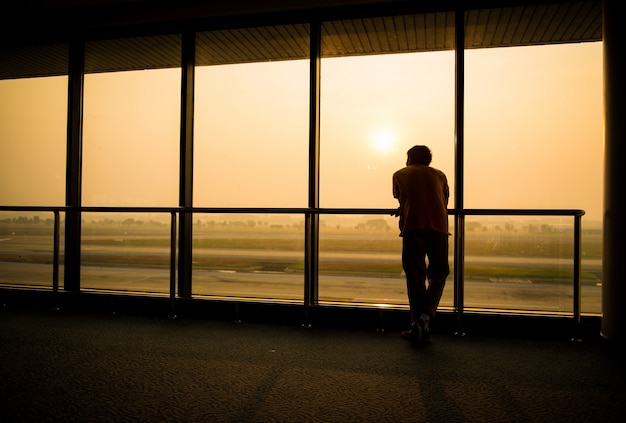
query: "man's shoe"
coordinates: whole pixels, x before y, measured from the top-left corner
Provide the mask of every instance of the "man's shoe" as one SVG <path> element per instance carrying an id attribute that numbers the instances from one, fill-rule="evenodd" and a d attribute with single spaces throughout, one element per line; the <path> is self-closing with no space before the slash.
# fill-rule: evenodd
<path id="1" fill-rule="evenodd" d="M 432 342 L 432 337 L 430 331 L 429 332 L 428 322 L 422 319 L 419 319 L 417 323 L 418 323 L 417 326 L 420 327 L 420 331 L 421 335 L 419 342 L 421 345 L 425 345 L 433 343 Z"/>
<path id="2" fill-rule="evenodd" d="M 411 326 L 411 328 L 407 330 L 402 331 L 401 333 L 401 337 L 408 340 L 412 340 L 415 338 L 417 329 L 414 329 L 414 326 Z"/>
<path id="3" fill-rule="evenodd" d="M 402 338 L 409 340 L 413 343 L 419 345 L 424 345 L 432 343 L 432 337 L 426 323 L 423 319 L 419 319 L 415 322 L 414 322 L 409 330 L 406 330 L 401 333 Z"/>

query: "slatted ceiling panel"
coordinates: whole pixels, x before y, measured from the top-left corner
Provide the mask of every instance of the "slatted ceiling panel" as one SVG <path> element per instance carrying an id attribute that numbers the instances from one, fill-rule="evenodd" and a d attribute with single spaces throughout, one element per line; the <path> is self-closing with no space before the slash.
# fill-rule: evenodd
<path id="1" fill-rule="evenodd" d="M 308 58 L 310 53 L 310 30 L 308 24 L 299 24 L 301 25 L 271 27 L 272 31 L 276 31 L 275 36 L 282 48 L 281 49 L 284 58 L 288 59 L 294 56 L 298 58 Z"/>
<path id="2" fill-rule="evenodd" d="M 55 44 L 25 48 L 11 48 L 0 50 L 0 79 L 7 79 L 27 77 L 40 77 L 66 75 L 68 74 L 68 44 Z"/>
<path id="3" fill-rule="evenodd" d="M 471 13 L 466 15 L 466 28 L 465 30 L 466 46 L 481 45 L 486 42 L 490 44 L 494 39 L 502 37 L 503 33 L 502 27 L 498 24 L 500 22 L 500 16 L 502 13 L 502 9 L 487 10 L 486 13 Z M 482 33 L 480 36 L 476 34 L 480 27 L 482 29 Z"/>
<path id="4" fill-rule="evenodd" d="M 243 44 L 237 40 L 237 35 L 232 32 L 227 33 L 225 32 L 218 32 L 197 34 L 196 43 L 196 64 L 201 65 L 235 63 L 242 57 L 251 57 L 253 53 L 249 49 L 247 44 Z"/>
<path id="5" fill-rule="evenodd" d="M 535 42 L 535 40 L 544 38 L 547 30 L 547 25 L 541 23 L 551 22 L 558 13 L 558 7 L 551 7 L 548 5 L 541 5 L 536 7 L 534 16 L 529 23 L 526 32 L 522 39 L 522 42 L 529 43 Z"/>
<path id="6" fill-rule="evenodd" d="M 395 46 L 398 51 L 408 51 L 407 34 L 406 26 L 404 16 L 395 16 L 391 18 L 393 22 L 393 24 L 397 31 L 397 35 L 394 40 L 395 42 Z"/>
<path id="7" fill-rule="evenodd" d="M 486 33 L 482 38 L 480 42 L 473 43 L 472 46 L 480 46 L 481 44 L 490 46 L 503 44 L 506 34 L 508 26 L 513 14 L 513 8 L 508 8 L 506 9 L 495 9 L 491 10 L 486 13 L 480 13 L 480 15 L 485 15 L 487 18 L 487 23 L 479 22 L 478 26 L 473 29 L 478 32 L 482 28 L 489 28 L 493 27 L 493 35 L 489 38 Z M 466 47 L 468 46 L 470 38 L 466 38 Z M 474 15 L 476 13 L 469 13 L 468 16 Z"/>
<path id="8" fill-rule="evenodd" d="M 559 24 L 562 23 L 562 18 L 567 12 L 562 5 L 551 5 L 545 8 L 545 13 L 542 19 L 545 23 L 541 29 L 537 31 L 535 36 L 530 40 L 551 39 L 559 39 L 561 38 L 560 34 L 558 37 L 555 33 L 558 29 Z"/>
<path id="9" fill-rule="evenodd" d="M 309 56 L 309 33 L 308 29 L 305 33 L 300 33 L 294 28 L 290 26 L 271 26 L 269 27 L 263 27 L 259 28 L 260 42 L 264 40 L 272 40 L 273 42 L 267 44 L 270 57 L 276 57 L 280 60 L 288 60 L 296 58 L 305 58 Z"/>
<path id="10" fill-rule="evenodd" d="M 437 50 L 445 50 L 454 49 L 455 43 L 454 27 L 455 23 L 455 15 L 451 12 L 446 13 L 435 13 L 434 16 L 435 23 L 434 28 L 434 48 L 428 49 L 432 51 Z"/>
<path id="11" fill-rule="evenodd" d="M 366 48 L 370 50 L 369 41 L 366 37 L 362 37 L 357 35 L 365 31 L 361 21 L 332 21 L 322 23 L 323 34 L 321 44 L 322 55 L 327 57 L 340 56 L 345 54 L 349 51 L 360 52 L 357 54 L 365 54 Z"/>
<path id="12" fill-rule="evenodd" d="M 414 36 L 416 40 L 416 51 L 426 51 L 434 48 L 435 32 L 435 22 L 433 14 L 423 14 L 421 15 L 414 16 L 413 23 L 414 31 L 408 31 L 415 35 Z"/>
<path id="13" fill-rule="evenodd" d="M 598 30 L 593 24 L 597 19 L 601 19 L 602 11 L 601 7 L 595 7 L 591 4 L 585 3 L 572 4 L 573 13 L 570 13 L 565 16 L 569 24 L 564 32 L 562 39 L 566 40 L 571 39 L 580 39 L 588 34 L 592 34 Z M 599 29 L 601 32 L 601 25 Z"/>
<path id="14" fill-rule="evenodd" d="M 491 9 L 471 10 L 466 13 L 466 34 L 465 48 L 500 47 L 590 41 L 597 41 L 602 39 L 602 11 L 600 2 L 571 2 L 573 3 L 550 4 Z"/>
<path id="15" fill-rule="evenodd" d="M 504 43 L 508 45 L 522 45 L 524 36 L 528 30 L 528 26 L 532 20 L 536 9 L 535 7 L 530 8 L 524 7 L 517 7 L 513 9 L 508 26 L 508 30 L 505 34 Z"/>
<path id="16" fill-rule="evenodd" d="M 181 62 L 181 36 L 176 34 L 164 36 L 128 38 L 87 42 L 85 50 L 85 73 L 91 73 L 124 70 L 156 69 L 161 68 L 179 67 Z"/>
<path id="17" fill-rule="evenodd" d="M 373 48 L 368 36 L 363 36 L 366 32 L 366 28 L 362 20 L 351 20 L 333 23 L 329 25 L 324 24 L 324 31 L 322 41 L 322 54 L 330 56 L 330 52 L 335 51 L 335 56 L 347 53 L 351 51 L 357 54 L 366 54 L 367 51 L 371 51 Z M 327 44 L 330 40 L 337 50 L 330 49 Z M 331 28 L 335 29 L 335 32 L 330 31 Z M 336 30 L 337 28 L 343 28 L 339 31 Z M 338 45 L 343 45 L 342 49 Z"/>
<path id="18" fill-rule="evenodd" d="M 602 10 L 600 1 L 577 2 L 472 10 L 466 11 L 465 48 L 499 47 L 572 42 L 597 41 L 602 39 Z M 328 21 L 323 21 L 322 56 L 328 57 L 421 51 L 449 50 L 454 48 L 454 12 L 433 13 Z M 296 24 L 202 32 L 197 33 L 196 64 L 210 65 L 278 60 L 305 59 L 309 56 L 309 24 Z M 176 67 L 180 66 L 181 35 L 172 35 L 87 42 L 86 72 L 93 72 Z M 44 46 L 32 48 L 0 50 L 0 79 L 67 74 L 67 46 L 60 48 Z"/>
<path id="19" fill-rule="evenodd" d="M 268 36 L 266 28 L 255 28 L 251 29 L 245 29 L 238 32 L 243 36 L 240 42 L 250 45 L 248 51 L 250 51 L 255 60 L 281 60 L 281 54 L 275 44 L 277 44 L 277 40 L 270 38 L 264 38 L 264 35 Z"/>
<path id="20" fill-rule="evenodd" d="M 210 65 L 236 63 L 283 60 L 304 59 L 309 57 L 309 32 L 308 25 L 299 24 L 297 25 L 286 25 L 266 27 L 245 28 L 229 30 L 211 31 L 198 33 L 196 37 L 196 65 Z"/>
<path id="21" fill-rule="evenodd" d="M 322 28 L 322 56 L 329 57 L 407 52 L 412 51 L 423 51 L 446 50 L 454 48 L 454 14 L 450 12 L 415 15 L 408 15 L 348 20 L 324 22 Z"/>
<path id="22" fill-rule="evenodd" d="M 383 53 L 387 53 L 392 51 L 392 47 L 393 41 L 397 36 L 395 29 L 388 18 L 377 18 L 369 21 L 371 28 L 372 35 L 372 40 L 374 43 L 374 49 Z"/>

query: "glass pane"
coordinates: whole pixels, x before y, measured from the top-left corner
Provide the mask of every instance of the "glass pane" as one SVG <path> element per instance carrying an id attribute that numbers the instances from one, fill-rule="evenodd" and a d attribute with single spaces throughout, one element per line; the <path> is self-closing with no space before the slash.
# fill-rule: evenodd
<path id="1" fill-rule="evenodd" d="M 210 32 L 198 34 L 198 63 L 205 65 L 196 68 L 194 136 L 194 205 L 198 207 L 302 207 L 307 206 L 309 130 L 309 60 L 285 60 L 308 57 L 308 28 L 299 26 L 286 26 Z M 282 43 L 288 43 L 290 47 L 284 47 Z"/>
<path id="2" fill-rule="evenodd" d="M 0 212 L 0 285 L 7 285 L 53 288 L 54 213 L 12 212 Z M 63 274 L 61 265 L 59 271 L 59 285 L 62 286 Z M 63 223 L 64 217 L 60 214 L 59 225 Z M 63 243 L 61 238 L 58 246 L 62 249 Z M 64 229 L 60 226 L 60 235 Z"/>
<path id="3" fill-rule="evenodd" d="M 193 259 L 193 295 L 201 295 L 303 301 L 304 289 L 304 218 L 300 215 L 230 215 L 196 214 L 194 218 Z"/>
<path id="4" fill-rule="evenodd" d="M 178 206 L 179 179 L 181 71 L 179 67 L 160 69 L 152 69 L 154 58 L 145 54 L 161 55 L 161 47 L 176 41 L 177 37 L 163 38 L 156 37 L 143 39 L 113 40 L 89 43 L 86 47 L 86 68 L 98 70 L 117 70 L 117 72 L 93 73 L 85 75 L 83 170 L 83 206 Z M 132 70 L 143 65 L 147 70 Z"/>
<path id="5" fill-rule="evenodd" d="M 25 79 L 0 80 L 0 155 L 2 162 L 0 169 L 0 204 L 7 206 L 59 206 L 65 204 L 66 143 L 67 133 L 67 76 L 56 76 Z"/>
<path id="6" fill-rule="evenodd" d="M 170 239 L 171 227 L 169 214 L 84 213 L 82 218 L 81 257 L 81 289 L 169 294 L 170 284 Z"/>
<path id="7" fill-rule="evenodd" d="M 360 25 L 352 21 L 324 24 L 322 38 L 323 47 L 321 71 L 320 206 L 325 207 L 362 207 L 375 208 L 398 207 L 391 193 L 391 179 L 394 172 L 405 165 L 407 150 L 417 144 L 428 145 L 433 152 L 433 166 L 447 173 L 451 190 L 454 186 L 454 51 L 427 52 L 425 46 L 416 45 L 402 49 L 398 45 L 392 52 L 373 49 L 373 53 L 390 53 L 358 56 L 358 50 L 349 56 L 341 56 L 340 52 L 350 48 L 348 40 L 359 40 L 367 49 L 367 39 L 384 39 L 393 44 L 395 25 L 388 26 L 387 32 L 377 30 L 382 28 L 367 20 Z M 407 27 L 410 36 L 405 34 L 397 39 L 421 39 L 423 28 Z M 337 27 L 349 33 L 339 35 Z M 346 44 L 337 50 L 337 44 L 342 41 Z"/>
<path id="8" fill-rule="evenodd" d="M 392 174 L 406 165 L 406 151 L 416 144 L 428 145 L 433 152 L 433 166 L 447 173 L 450 189 L 454 190 L 454 60 L 453 47 L 453 17 L 442 13 L 436 16 L 417 15 L 324 22 L 322 36 L 321 90 L 320 191 L 320 206 L 327 207 L 395 208 L 399 205 L 392 195 Z M 324 216 L 320 218 L 319 301 L 385 304 L 408 306 L 406 283 L 401 264 L 401 241 L 396 218 L 388 216 Z M 451 278 L 440 306 L 452 306 L 452 282 Z M 426 32 L 432 36 L 428 42 Z"/>
<path id="9" fill-rule="evenodd" d="M 324 215 L 320 218 L 319 289 L 319 298 L 321 302 L 343 302 L 408 306 L 408 302 L 405 277 L 402 267 L 402 240 L 398 235 L 397 218 L 388 216 L 356 215 Z M 443 309 L 453 307 L 453 238 L 449 240 L 449 260 L 451 271 L 440 305 Z"/>
<path id="10" fill-rule="evenodd" d="M 597 245 L 602 225 L 603 147 L 602 66 L 602 43 L 597 43 L 573 44 L 467 50 L 465 60 L 466 69 L 465 80 L 465 206 L 469 208 L 520 208 L 583 209 L 586 213 L 583 219 L 583 245 Z M 590 312 L 596 309 L 594 298 L 588 298 L 585 290 L 583 300 L 583 309 Z M 601 260 L 599 249 L 594 248 L 593 259 Z M 585 239 L 593 234 L 592 240 Z"/>
<path id="11" fill-rule="evenodd" d="M 602 311 L 602 302 L 601 297 L 603 272 L 602 265 L 603 237 L 601 227 L 585 229 L 584 218 L 583 219 L 583 228 L 581 237 L 581 313 L 601 315 Z"/>
<path id="12" fill-rule="evenodd" d="M 487 217 L 467 217 L 466 223 L 465 262 L 465 306 L 469 308 L 565 313 L 573 313 L 574 265 L 574 245 L 573 218 Z M 588 311 L 599 312 L 601 305 L 601 290 L 597 273 L 602 265 L 598 259 L 583 259 L 581 282 L 582 290 L 587 300 Z"/>

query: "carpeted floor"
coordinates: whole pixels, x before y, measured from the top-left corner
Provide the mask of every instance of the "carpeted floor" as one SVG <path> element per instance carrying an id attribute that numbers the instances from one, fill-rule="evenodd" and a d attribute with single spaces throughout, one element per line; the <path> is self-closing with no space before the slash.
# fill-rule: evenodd
<path id="1" fill-rule="evenodd" d="M 431 347 L 415 347 L 400 338 L 399 334 L 298 327 L 132 316 L 3 309 L 0 314 L 0 422 L 50 422 L 616 422 L 626 415 L 626 357 L 596 342 L 578 344 L 565 341 L 513 339 L 437 334 Z"/>

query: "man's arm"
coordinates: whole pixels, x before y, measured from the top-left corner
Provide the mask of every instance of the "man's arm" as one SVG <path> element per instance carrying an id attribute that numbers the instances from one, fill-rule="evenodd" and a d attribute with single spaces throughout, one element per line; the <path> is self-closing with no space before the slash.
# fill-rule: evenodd
<path id="1" fill-rule="evenodd" d="M 400 206 L 390 215 L 396 217 L 400 216 L 400 207 L 402 203 L 400 199 L 400 192 L 399 188 L 395 174 L 394 175 L 392 179 L 392 190 L 394 198 L 398 199 Z"/>

